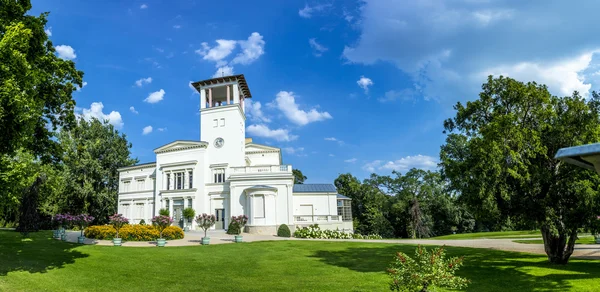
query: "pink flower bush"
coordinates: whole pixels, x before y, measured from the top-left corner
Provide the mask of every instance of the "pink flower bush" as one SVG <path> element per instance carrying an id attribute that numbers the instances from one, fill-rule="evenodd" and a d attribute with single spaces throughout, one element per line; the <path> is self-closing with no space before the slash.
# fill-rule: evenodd
<path id="1" fill-rule="evenodd" d="M 160 234 L 160 239 L 162 239 L 162 235 L 163 231 L 173 223 L 173 219 L 168 216 L 160 215 L 158 216 L 153 216 L 152 221 L 153 225 L 157 228 Z"/>
<path id="2" fill-rule="evenodd" d="M 83 236 L 83 232 L 86 227 L 90 225 L 90 224 L 94 219 L 94 217 L 86 214 L 81 214 L 77 216 L 73 216 L 75 217 L 74 220 L 76 224 L 77 224 L 81 231 L 81 236 Z"/>
<path id="3" fill-rule="evenodd" d="M 231 219 L 231 223 L 237 226 L 238 229 L 241 233 L 243 229 L 243 228 L 247 223 L 248 222 L 248 218 L 247 215 L 240 215 L 238 216 L 232 216 Z"/>
<path id="4" fill-rule="evenodd" d="M 205 233 L 205 237 L 207 237 L 207 230 L 213 226 L 216 222 L 216 216 L 212 214 L 208 214 L 204 213 L 202 214 L 197 216 L 195 220 L 199 226 L 203 229 Z"/>
<path id="5" fill-rule="evenodd" d="M 110 223 L 112 224 L 116 231 L 116 234 L 114 238 L 119 238 L 119 231 L 123 225 L 130 223 L 129 222 L 127 218 L 126 218 L 121 214 L 115 214 L 111 216 L 109 216 Z"/>

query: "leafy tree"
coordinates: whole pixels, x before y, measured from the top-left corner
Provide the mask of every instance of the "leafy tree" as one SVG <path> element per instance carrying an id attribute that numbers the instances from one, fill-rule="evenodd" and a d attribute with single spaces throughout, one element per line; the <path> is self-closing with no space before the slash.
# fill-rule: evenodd
<path id="1" fill-rule="evenodd" d="M 130 151 L 131 145 L 127 140 L 125 135 L 114 129 L 113 125 L 94 119 L 87 121 L 81 118 L 76 126 L 69 131 L 61 131 L 59 138 L 61 145 L 65 148 L 64 163 L 65 190 L 61 204 L 63 211 L 73 213 L 86 213 L 95 217 L 98 223 L 105 223 L 106 217 L 117 212 L 118 180 L 118 169 L 127 166 L 137 163 L 137 159 L 130 158 Z"/>
<path id="2" fill-rule="evenodd" d="M 303 184 L 307 177 L 303 175 L 303 174 L 300 170 L 296 169 L 293 169 L 292 171 L 294 178 L 294 183 L 297 184 Z"/>
<path id="3" fill-rule="evenodd" d="M 16 230 L 26 235 L 32 231 L 38 232 L 39 228 L 39 216 L 38 208 L 39 202 L 39 197 L 42 186 L 46 178 L 44 175 L 39 175 L 29 187 L 24 190 L 20 209 L 19 224 Z"/>
<path id="4" fill-rule="evenodd" d="M 484 85 L 478 99 L 463 105 L 459 103 L 455 106 L 456 116 L 445 121 L 444 126 L 448 135 L 446 144 L 442 146 L 440 157 L 443 175 L 450 180 L 450 188 L 459 193 L 462 201 L 474 210 L 476 218 L 483 218 L 486 213 L 504 222 L 509 218 L 514 218 L 523 224 L 534 223 L 541 228 L 546 252 L 551 263 L 566 264 L 572 252 L 577 235 L 577 229 L 590 223 L 598 210 L 600 181 L 596 173 L 563 163 L 553 158 L 559 148 L 597 142 L 600 138 L 600 98 L 596 93 L 587 101 L 576 92 L 571 96 L 560 98 L 551 95 L 545 86 L 532 82 L 524 83 L 505 77 L 494 78 L 490 76 Z"/>
<path id="5" fill-rule="evenodd" d="M 13 153 L 20 148 L 24 148 L 45 162 L 60 160 L 60 149 L 53 133 L 58 127 L 67 130 L 75 124 L 74 108 L 75 102 L 72 97 L 72 92 L 76 89 L 75 85 L 81 87 L 83 73 L 75 68 L 74 62 L 58 58 L 52 43 L 44 31 L 47 20 L 48 12 L 35 17 L 26 13 L 32 8 L 29 0 L 0 0 L 0 79 L 0 155 Z"/>

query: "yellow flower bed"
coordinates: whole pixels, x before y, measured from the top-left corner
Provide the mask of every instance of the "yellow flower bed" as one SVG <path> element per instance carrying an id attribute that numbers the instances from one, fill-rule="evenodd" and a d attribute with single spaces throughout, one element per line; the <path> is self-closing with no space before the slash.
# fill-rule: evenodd
<path id="1" fill-rule="evenodd" d="M 159 232 L 153 225 L 124 225 L 119 232 L 119 237 L 126 241 L 152 241 L 159 238 Z M 84 232 L 85 237 L 89 238 L 105 240 L 110 240 L 114 238 L 116 234 L 116 231 L 112 225 L 98 225 L 87 227 Z M 163 238 L 168 240 L 181 239 L 184 237 L 184 233 L 182 229 L 176 226 L 168 226 L 163 232 Z"/>

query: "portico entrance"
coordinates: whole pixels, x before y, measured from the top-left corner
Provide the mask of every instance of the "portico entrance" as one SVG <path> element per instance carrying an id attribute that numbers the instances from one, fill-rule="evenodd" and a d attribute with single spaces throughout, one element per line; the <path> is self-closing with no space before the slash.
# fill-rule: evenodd
<path id="1" fill-rule="evenodd" d="M 183 214 L 184 204 L 183 200 L 174 200 L 173 209 L 173 224 L 183 229 L 184 227 L 184 221 Z"/>
<path id="2" fill-rule="evenodd" d="M 215 229 L 220 230 L 225 229 L 225 209 L 215 209 L 216 220 Z"/>

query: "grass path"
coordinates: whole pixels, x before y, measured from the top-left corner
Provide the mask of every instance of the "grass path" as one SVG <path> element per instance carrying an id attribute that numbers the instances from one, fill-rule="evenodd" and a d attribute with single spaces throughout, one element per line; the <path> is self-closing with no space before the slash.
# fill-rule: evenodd
<path id="1" fill-rule="evenodd" d="M 581 236 L 576 240 L 576 244 L 596 244 L 595 242 L 595 238 L 592 236 Z M 543 244 L 543 239 L 537 239 L 533 240 L 513 240 L 513 242 L 527 244 Z"/>
<path id="2" fill-rule="evenodd" d="M 278 241 L 220 245 L 155 248 L 114 247 L 71 244 L 50 239 L 51 232 L 42 232 L 35 234 L 29 239 L 24 239 L 16 232 L 0 231 L 0 291 L 388 291 L 386 269 L 397 251 L 413 254 L 415 245 L 353 242 L 307 241 Z M 548 263 L 545 256 L 485 249 L 447 247 L 450 256 L 465 256 L 465 265 L 458 274 L 473 281 L 466 291 L 597 291 L 599 286 L 600 261 L 574 259 L 566 266 L 555 266 Z"/>
<path id="3" fill-rule="evenodd" d="M 541 237 L 540 231 L 502 231 L 498 232 L 489 232 L 467 233 L 448 235 L 429 238 L 435 240 L 453 240 L 476 239 L 507 239 L 532 238 Z"/>

